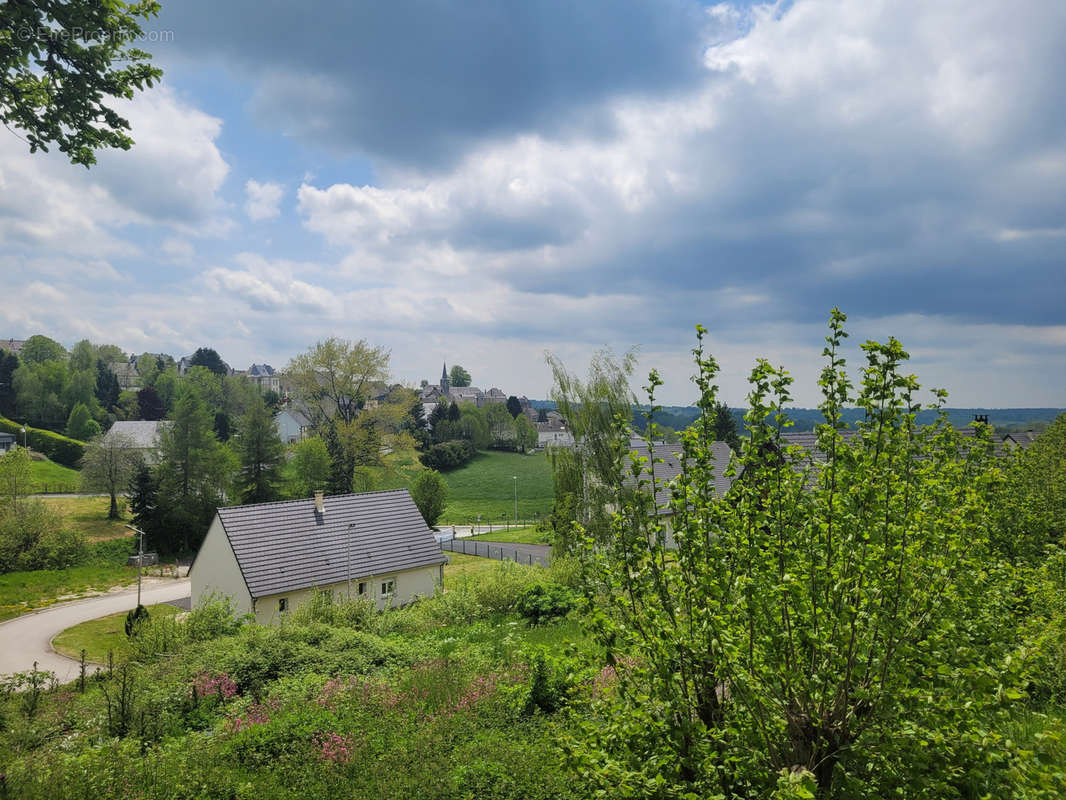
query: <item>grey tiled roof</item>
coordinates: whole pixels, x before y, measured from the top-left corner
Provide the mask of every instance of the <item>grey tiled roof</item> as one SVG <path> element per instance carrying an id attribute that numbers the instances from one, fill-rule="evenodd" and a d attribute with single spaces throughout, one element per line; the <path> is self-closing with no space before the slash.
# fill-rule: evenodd
<path id="1" fill-rule="evenodd" d="M 816 460 L 816 454 L 820 452 L 817 446 L 818 433 L 814 431 L 790 432 L 781 435 L 786 444 L 797 445 L 805 449 L 808 460 Z M 965 440 L 973 438 L 976 434 L 976 428 L 969 426 L 954 429 L 963 441 L 960 445 L 963 456 L 968 449 Z M 849 441 L 859 435 L 859 430 L 850 428 L 839 431 L 844 441 Z M 1001 440 L 994 439 L 994 455 L 1003 457 L 1008 451 Z M 822 460 L 818 456 L 817 460 Z"/>
<path id="2" fill-rule="evenodd" d="M 159 443 L 158 439 L 161 426 L 169 424 L 169 421 L 116 421 L 105 435 L 120 434 L 126 436 L 133 440 L 135 447 L 145 449 L 156 447 Z"/>
<path id="3" fill-rule="evenodd" d="M 631 450 L 635 451 L 638 457 L 649 458 L 648 462 L 643 465 L 644 479 L 650 481 L 652 466 L 659 488 L 655 496 L 655 506 L 661 512 L 668 509 L 671 498 L 670 483 L 682 473 L 681 456 L 682 448 L 680 444 L 654 443 L 651 448 L 649 457 L 649 448 L 646 442 L 637 443 L 631 442 Z M 714 462 L 714 488 L 717 494 L 724 495 L 730 488 L 734 479 L 725 475 L 733 452 L 726 442 L 716 441 L 711 446 Z M 626 486 L 634 489 L 635 481 L 629 474 L 627 465 Z M 652 459 L 661 459 L 663 463 L 652 463 Z"/>
<path id="4" fill-rule="evenodd" d="M 352 579 L 444 563 L 446 558 L 406 489 L 325 497 L 323 515 L 316 513 L 313 499 L 218 508 L 218 514 L 252 598 L 295 590 L 338 583 L 347 580 L 349 551 Z"/>

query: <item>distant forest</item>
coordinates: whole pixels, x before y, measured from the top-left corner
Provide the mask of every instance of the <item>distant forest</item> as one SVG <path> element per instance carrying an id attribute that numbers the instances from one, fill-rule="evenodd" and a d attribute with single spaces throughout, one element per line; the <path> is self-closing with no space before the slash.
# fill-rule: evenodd
<path id="1" fill-rule="evenodd" d="M 989 423 L 999 432 L 1034 430 L 1040 431 L 1066 409 L 1060 408 L 948 408 L 947 412 L 950 422 L 957 427 L 964 427 L 974 420 L 976 415 L 987 415 Z M 664 406 L 655 416 L 655 423 L 674 430 L 684 430 L 699 417 L 699 409 L 691 406 Z M 790 408 L 788 414 L 794 425 L 790 430 L 796 432 L 809 431 L 822 421 L 821 412 L 815 408 Z M 642 433 L 647 425 L 643 414 L 648 406 L 638 406 L 634 408 L 633 426 Z M 861 409 L 854 408 L 843 411 L 843 420 L 852 425 L 861 420 L 864 413 Z M 739 430 L 744 430 L 744 416 L 746 409 L 732 408 L 732 412 L 737 420 Z M 923 411 L 917 416 L 920 424 L 930 424 L 935 418 L 935 412 Z M 531 401 L 535 408 L 555 409 L 555 404 L 550 401 Z"/>

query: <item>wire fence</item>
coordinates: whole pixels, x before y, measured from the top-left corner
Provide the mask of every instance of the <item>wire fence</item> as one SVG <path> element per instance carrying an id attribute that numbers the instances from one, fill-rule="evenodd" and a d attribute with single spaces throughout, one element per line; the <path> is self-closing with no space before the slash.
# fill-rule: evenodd
<path id="1" fill-rule="evenodd" d="M 522 564 L 532 565 L 536 564 L 546 567 L 550 566 L 550 547 L 538 548 L 534 546 L 510 545 L 484 542 L 462 538 L 464 539 L 453 539 L 441 542 L 442 549 L 463 554 L 488 558 L 502 561 L 509 560 Z"/>
<path id="2" fill-rule="evenodd" d="M 29 493 L 36 494 L 75 494 L 80 493 L 81 488 L 76 484 L 31 483 L 29 486 Z"/>

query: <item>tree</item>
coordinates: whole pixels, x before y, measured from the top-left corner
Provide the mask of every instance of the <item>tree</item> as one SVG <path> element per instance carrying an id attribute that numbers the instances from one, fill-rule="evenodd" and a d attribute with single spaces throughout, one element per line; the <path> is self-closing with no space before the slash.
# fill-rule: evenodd
<path id="1" fill-rule="evenodd" d="M 129 506 L 134 526 L 145 533 L 152 547 L 161 550 L 170 549 L 164 535 L 162 514 L 159 504 L 159 484 L 149 467 L 142 462 L 135 469 L 128 487 Z"/>
<path id="2" fill-rule="evenodd" d="M 33 425 L 59 431 L 63 430 L 70 411 L 62 401 L 69 379 L 69 373 L 65 363 L 56 359 L 42 362 L 23 362 L 14 373 L 13 379 L 18 409 L 21 417 Z"/>
<path id="3" fill-rule="evenodd" d="M 419 473 L 411 488 L 411 496 L 429 527 L 434 526 L 443 513 L 447 502 L 447 487 L 441 475 L 436 470 L 428 469 Z"/>
<path id="4" fill-rule="evenodd" d="M 139 412 L 141 419 L 149 421 L 155 421 L 164 419 L 166 415 L 166 409 L 163 402 L 155 388 L 151 386 L 146 386 L 137 392 L 137 397 Z"/>
<path id="5" fill-rule="evenodd" d="M 518 448 L 523 452 L 536 448 L 539 442 L 538 431 L 523 413 L 515 419 L 515 429 L 517 440 Z"/>
<path id="6" fill-rule="evenodd" d="M 472 379 L 470 374 L 466 369 L 459 365 L 454 365 L 449 372 L 449 382 L 452 387 L 470 387 Z"/>
<path id="7" fill-rule="evenodd" d="M 19 360 L 16 355 L 0 348 L 0 416 L 15 417 L 17 408 L 14 375 L 19 366 Z"/>
<path id="8" fill-rule="evenodd" d="M 285 370 L 292 385 L 292 392 L 297 402 L 307 413 L 316 427 L 325 424 L 337 417 L 345 426 L 353 422 L 365 402 L 368 386 L 371 382 L 388 381 L 389 352 L 386 348 L 370 346 L 365 340 L 351 342 L 331 337 L 293 359 Z"/>
<path id="9" fill-rule="evenodd" d="M 243 504 L 269 502 L 280 498 L 279 486 L 285 448 L 280 438 L 274 417 L 261 399 L 240 419 L 237 449 L 240 465 L 238 487 Z"/>
<path id="10" fill-rule="evenodd" d="M 65 361 L 68 356 L 67 352 L 61 344 L 43 335 L 33 335 L 26 340 L 20 351 L 20 358 L 22 362 L 30 364 L 41 364 L 48 361 Z"/>
<path id="11" fill-rule="evenodd" d="M 26 448 L 16 447 L 0 457 L 0 496 L 7 505 L 17 505 L 28 491 L 30 482 L 32 478 L 32 463 Z"/>
<path id="12" fill-rule="evenodd" d="M 549 354 L 547 360 L 555 378 L 551 396 L 576 441 L 575 448 L 556 449 L 552 454 L 556 506 L 552 519 L 556 544 L 565 549 L 570 546 L 573 521 L 580 521 L 597 536 L 608 536 L 609 507 L 618 491 L 616 465 L 621 454 L 628 452 L 628 426 L 635 400 L 628 382 L 636 363 L 635 352 L 631 350 L 618 360 L 608 349 L 596 353 L 590 362 L 588 376 L 584 381 L 567 371 L 561 361 Z M 576 518 L 568 518 L 564 513 L 578 512 Z"/>
<path id="13" fill-rule="evenodd" d="M 521 403 L 516 396 L 513 395 L 508 397 L 506 404 L 506 408 L 513 418 L 517 418 L 523 411 Z"/>
<path id="14" fill-rule="evenodd" d="M 334 494 L 352 492 L 354 472 L 356 465 L 378 463 L 380 448 L 380 432 L 368 421 L 359 424 L 355 421 L 364 407 L 369 383 L 388 380 L 389 351 L 384 348 L 371 346 L 364 340 L 351 342 L 331 337 L 293 359 L 286 370 L 297 405 L 307 413 L 314 429 L 322 438 L 330 455 L 332 465 L 328 488 Z"/>
<path id="15" fill-rule="evenodd" d="M 1048 553 L 1066 543 L 1066 413 L 1058 416 L 1028 448 L 1014 453 L 1005 472 L 1005 481 L 1000 493 L 1002 500 L 996 504 L 995 542 L 998 549 L 1013 561 L 1024 563 L 1038 563 L 1046 559 Z"/>
<path id="16" fill-rule="evenodd" d="M 716 440 L 728 443 L 733 452 L 740 452 L 740 441 L 735 417 L 727 405 L 723 402 L 716 402 L 713 412 L 713 423 Z"/>
<path id="17" fill-rule="evenodd" d="M 71 411 L 66 424 L 66 436 L 82 441 L 87 441 L 100 434 L 100 426 L 92 417 L 85 405 L 78 402 Z"/>
<path id="18" fill-rule="evenodd" d="M 83 339 L 76 343 L 70 352 L 69 366 L 72 371 L 90 370 L 94 369 L 97 358 L 97 350 L 88 339 Z"/>
<path id="19" fill-rule="evenodd" d="M 483 408 L 484 416 L 492 438 L 492 447 L 502 449 L 513 449 L 516 440 L 514 420 L 503 403 L 487 403 Z"/>
<path id="20" fill-rule="evenodd" d="M 655 475 L 656 465 L 617 458 L 612 486 L 626 475 L 641 484 L 638 493 L 616 492 L 610 535 L 595 542 L 586 536 L 581 551 L 589 575 L 595 634 L 618 678 L 615 691 L 593 706 L 595 718 L 568 747 L 579 772 L 607 791 L 618 785 L 654 787 L 656 796 L 770 797 L 779 781 L 802 772 L 814 791 L 800 796 L 828 798 L 1013 794 L 1012 777 L 991 764 L 1007 764 L 1010 746 L 987 734 L 987 721 L 1017 689 L 1017 679 L 1002 669 L 1015 645 L 1013 580 L 988 545 L 988 505 L 998 478 L 989 426 L 964 443 L 941 410 L 945 394 L 938 392 L 936 425 L 916 425 L 918 381 L 903 370 L 908 355 L 896 340 L 863 344 L 867 362 L 856 392 L 840 353 L 845 316 L 834 309 L 827 341 L 817 453 L 806 453 L 781 438 L 792 399 L 790 375 L 761 359 L 752 371 L 738 476 L 727 495 L 715 490 L 713 448 L 718 364 L 698 346 L 695 350 L 701 419 L 682 436 L 682 472 L 668 488 Z M 844 430 L 841 410 L 855 403 L 866 415 L 853 432 Z M 648 439 L 654 438 L 654 390 L 662 383 L 654 371 L 649 377 Z M 670 520 L 655 512 L 654 494 L 667 490 Z M 676 552 L 666 551 L 667 532 L 676 544 Z"/>
<path id="21" fill-rule="evenodd" d="M 55 145 L 75 164 L 88 166 L 96 162 L 95 150 L 103 148 L 129 149 L 134 141 L 127 135 L 131 125 L 104 101 L 132 98 L 134 90 L 145 90 L 161 77 L 162 71 L 149 65 L 150 54 L 131 45 L 143 34 L 139 23 L 157 15 L 161 6 L 153 0 L 124 4 L 106 3 L 99 0 L 68 0 L 62 3 L 26 0 L 0 5 L 0 30 L 9 32 L 0 51 L 3 78 L 0 82 L 0 122 L 23 131 L 32 153 Z"/>
<path id="22" fill-rule="evenodd" d="M 144 461 L 134 441 L 130 436 L 112 431 L 89 442 L 82 460 L 81 480 L 85 489 L 104 491 L 110 495 L 109 519 L 120 519 L 116 496 L 126 488 Z"/>
<path id="23" fill-rule="evenodd" d="M 189 551 L 194 544 L 198 545 L 229 483 L 230 465 L 226 452 L 215 438 L 211 415 L 194 392 L 183 390 L 176 401 L 172 423 L 162 428 L 160 435 L 160 462 L 158 466 L 159 504 L 165 528 L 166 542 L 164 549 Z"/>
<path id="24" fill-rule="evenodd" d="M 102 408 L 109 411 L 118 404 L 121 389 L 117 377 L 111 370 L 107 363 L 99 358 L 96 363 L 96 396 L 99 403 Z"/>
<path id="25" fill-rule="evenodd" d="M 219 355 L 214 349 L 206 347 L 200 347 L 194 353 L 189 362 L 189 366 L 198 366 L 206 368 L 215 374 L 221 376 L 227 375 L 229 370 Z"/>
<path id="26" fill-rule="evenodd" d="M 330 474 L 330 457 L 325 444 L 321 438 L 309 437 L 292 445 L 289 467 L 293 476 L 289 491 L 290 495 L 295 498 L 305 498 L 311 496 L 315 491 L 324 489 Z"/>

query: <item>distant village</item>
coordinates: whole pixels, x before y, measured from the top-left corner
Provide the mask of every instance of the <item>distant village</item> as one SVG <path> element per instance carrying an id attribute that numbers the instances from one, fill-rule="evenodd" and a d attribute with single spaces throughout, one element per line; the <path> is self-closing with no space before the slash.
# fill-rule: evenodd
<path id="1" fill-rule="evenodd" d="M 244 370 L 233 368 L 223 360 L 222 365 L 229 376 L 241 378 L 255 385 L 263 392 L 274 392 L 279 398 L 277 422 L 282 440 L 289 445 L 311 434 L 312 423 L 308 416 L 291 402 L 291 387 L 284 372 L 264 363 L 254 363 Z M 427 421 L 442 400 L 459 405 L 469 403 L 479 408 L 495 403 L 506 405 L 511 395 L 495 386 L 485 390 L 473 385 L 453 386 L 445 362 L 439 381 L 435 384 L 424 378 L 417 389 Z M 133 391 L 142 388 L 141 372 L 145 369 L 145 359 L 150 360 L 153 372 L 173 365 L 181 378 L 195 365 L 191 355 L 177 359 L 166 353 L 143 353 L 138 355 L 132 354 L 109 362 L 107 366 L 114 375 L 121 391 Z M 574 440 L 562 415 L 553 409 L 535 408 L 528 397 L 515 395 L 523 413 L 538 432 L 538 448 L 553 446 L 573 446 Z M 385 402 L 390 393 L 404 384 L 377 382 L 371 385 L 365 401 L 367 408 L 374 408 Z M 0 339 L 0 348 L 18 356 L 27 341 L 17 339 Z"/>

